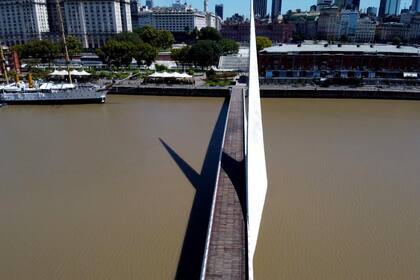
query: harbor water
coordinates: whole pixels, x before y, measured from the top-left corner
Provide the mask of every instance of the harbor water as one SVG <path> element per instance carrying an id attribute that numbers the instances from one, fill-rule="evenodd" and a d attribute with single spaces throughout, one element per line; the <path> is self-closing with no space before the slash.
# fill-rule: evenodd
<path id="1" fill-rule="evenodd" d="M 31 279 L 174 279 L 194 198 L 195 189 L 163 145 L 162 140 L 199 174 L 217 118 L 224 98 L 110 96 L 105 105 L 29 106 L 7 106 L 0 109 L 0 279 L 16 280 Z M 274 99 L 263 99 L 263 110 L 269 187 L 255 260 L 255 279 L 414 279 L 420 279 L 420 119 L 420 102 L 411 101 Z"/>

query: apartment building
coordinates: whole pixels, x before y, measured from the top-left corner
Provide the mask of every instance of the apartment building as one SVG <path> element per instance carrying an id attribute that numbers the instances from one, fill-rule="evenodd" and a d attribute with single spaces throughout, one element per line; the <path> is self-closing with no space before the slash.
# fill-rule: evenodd
<path id="1" fill-rule="evenodd" d="M 30 40 L 41 39 L 50 31 L 48 21 L 47 5 L 46 0 L 0 0 L 0 39 L 7 45 L 21 44 Z"/>

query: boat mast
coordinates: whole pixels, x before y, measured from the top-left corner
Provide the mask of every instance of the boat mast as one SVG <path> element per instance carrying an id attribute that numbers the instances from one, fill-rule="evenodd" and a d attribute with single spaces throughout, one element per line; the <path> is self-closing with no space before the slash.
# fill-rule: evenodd
<path id="1" fill-rule="evenodd" d="M 7 71 L 6 62 L 3 50 L 3 46 L 1 42 L 1 39 L 0 42 L 0 62 L 2 70 L 3 74 L 4 73 L 6 81 L 6 83 L 10 83 L 9 82 Z"/>
<path id="2" fill-rule="evenodd" d="M 56 0 L 56 5 L 57 13 L 59 20 L 59 25 L 62 39 L 64 47 L 64 52 L 65 60 L 67 68 L 69 80 L 70 84 L 72 84 L 72 77 L 70 71 L 70 60 L 68 50 L 65 33 L 64 30 L 64 24 L 61 9 L 60 4 L 60 0 Z"/>

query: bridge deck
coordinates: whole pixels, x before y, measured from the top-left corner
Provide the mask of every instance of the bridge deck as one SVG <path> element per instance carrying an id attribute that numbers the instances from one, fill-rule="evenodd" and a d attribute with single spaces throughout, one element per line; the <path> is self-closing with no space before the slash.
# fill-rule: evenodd
<path id="1" fill-rule="evenodd" d="M 245 209 L 245 175 L 244 152 L 244 111 L 242 90 L 238 88 L 233 90 L 230 102 L 230 111 L 228 117 L 222 160 L 218 183 L 212 227 L 207 258 L 205 279 L 247 279 L 247 247 Z"/>

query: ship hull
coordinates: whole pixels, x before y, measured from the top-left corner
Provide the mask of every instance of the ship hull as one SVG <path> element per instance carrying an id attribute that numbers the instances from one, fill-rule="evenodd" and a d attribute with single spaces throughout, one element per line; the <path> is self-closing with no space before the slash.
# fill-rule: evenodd
<path id="1" fill-rule="evenodd" d="M 105 103 L 105 98 L 99 98 L 93 99 L 89 98 L 91 99 L 72 99 L 42 100 L 41 99 L 35 100 L 0 100 L 0 103 L 3 103 L 9 105 L 55 105 L 76 104 L 101 104 Z"/>
<path id="2" fill-rule="evenodd" d="M 101 92 L 93 90 L 70 90 L 65 92 L 45 93 L 40 92 L 32 93 L 6 93 L 0 94 L 0 103 L 11 105 L 29 104 L 44 105 L 74 104 L 90 104 L 94 103 L 99 104 L 105 103 L 106 99 L 106 92 Z"/>

